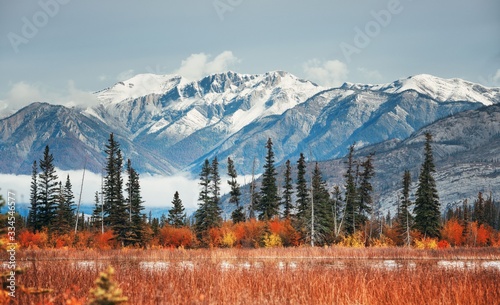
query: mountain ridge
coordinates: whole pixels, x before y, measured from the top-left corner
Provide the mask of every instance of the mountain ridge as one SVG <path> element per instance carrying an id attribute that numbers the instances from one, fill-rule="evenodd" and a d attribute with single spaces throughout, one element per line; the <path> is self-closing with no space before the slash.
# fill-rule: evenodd
<path id="1" fill-rule="evenodd" d="M 357 142 L 360 147 L 391 139 L 405 139 L 417 130 L 441 118 L 482 106 L 500 102 L 500 88 L 489 88 L 459 79 L 447 80 L 428 75 L 419 75 L 387 84 L 375 85 L 345 84 L 337 88 L 326 88 L 283 71 L 274 71 L 263 74 L 241 74 L 231 71 L 206 76 L 198 80 L 189 81 L 177 75 L 140 74 L 95 93 L 100 101 L 99 105 L 83 109 L 35 103 L 0 121 L 0 151 L 7 157 L 0 162 L 0 173 L 29 173 L 32 161 L 38 159 L 44 146 L 49 143 L 56 158 L 61 154 L 65 157 L 57 165 L 63 169 L 83 168 L 76 160 L 87 160 L 90 171 L 101 172 L 104 159 L 103 147 L 110 133 L 114 131 L 122 145 L 125 156 L 131 158 L 139 172 L 168 175 L 184 170 L 196 175 L 202 160 L 216 156 L 221 160 L 231 156 L 242 175 L 252 172 L 254 158 L 262 157 L 265 143 L 270 136 L 275 142 L 277 163 L 296 158 L 301 151 L 308 154 L 310 159 L 325 160 L 342 156 L 350 144 Z M 262 170 L 258 160 L 257 172 Z"/>

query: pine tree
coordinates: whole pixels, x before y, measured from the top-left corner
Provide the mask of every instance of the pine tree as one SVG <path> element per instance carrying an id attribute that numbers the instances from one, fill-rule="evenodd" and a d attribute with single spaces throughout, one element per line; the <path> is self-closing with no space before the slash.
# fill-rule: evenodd
<path id="1" fill-rule="evenodd" d="M 38 168 L 37 163 L 38 162 L 34 161 L 32 167 L 32 177 L 30 191 L 30 206 L 28 218 L 27 223 L 28 221 L 28 227 L 33 231 L 37 231 L 41 230 L 42 225 L 39 218 L 38 195 L 38 182 L 37 184 Z"/>
<path id="2" fill-rule="evenodd" d="M 414 207 L 415 219 L 414 227 L 426 237 L 440 237 L 440 203 L 435 180 L 433 176 L 435 169 L 431 144 L 432 140 L 432 136 L 429 132 L 425 134 L 426 139 L 424 151 L 424 161 L 421 168 L 418 185 L 416 193 L 415 208 Z"/>
<path id="3" fill-rule="evenodd" d="M 100 231 L 101 229 L 102 223 L 102 205 L 100 202 L 99 197 L 99 193 L 97 190 L 95 193 L 94 203 L 95 203 L 92 214 L 91 219 L 91 225 L 92 229 L 96 231 Z"/>
<path id="4" fill-rule="evenodd" d="M 357 192 L 358 196 L 357 197 L 358 201 L 357 203 L 357 207 L 359 215 L 358 220 L 361 226 L 365 224 L 368 219 L 366 215 L 369 214 L 371 215 L 370 220 L 370 230 L 368 235 L 371 239 L 374 230 L 373 226 L 375 222 L 373 202 L 372 194 L 373 190 L 373 187 L 371 183 L 371 180 L 375 174 L 374 169 L 372 162 L 373 158 L 373 154 L 369 154 L 365 161 L 361 162 L 361 166 L 363 170 L 359 174 L 359 184 Z"/>
<path id="5" fill-rule="evenodd" d="M 206 240 L 208 229 L 220 226 L 222 221 L 220 208 L 216 202 L 218 203 L 218 182 L 213 182 L 212 179 L 215 178 L 220 180 L 218 173 L 211 173 L 214 169 L 218 170 L 218 166 L 213 166 L 217 164 L 217 163 L 213 161 L 212 166 L 207 158 L 202 167 L 200 175 L 200 183 L 201 188 L 198 200 L 199 202 L 199 206 L 195 213 L 195 230 L 199 239 L 204 243 Z M 214 193 L 217 193 L 217 199 L 212 197 Z"/>
<path id="6" fill-rule="evenodd" d="M 410 212 L 410 206 L 413 204 L 410 199 L 411 175 L 409 169 L 404 172 L 402 184 L 403 188 L 401 198 L 400 210 L 398 214 L 398 232 L 403 239 L 406 246 L 410 246 L 411 242 L 411 238 L 410 233 L 413 223 L 413 217 Z"/>
<path id="7" fill-rule="evenodd" d="M 128 195 L 127 201 L 129 206 L 128 205 L 129 219 L 129 225 L 130 231 L 128 235 L 129 237 L 129 243 L 136 244 L 143 243 L 143 235 L 145 223 L 143 222 L 142 211 L 144 209 L 143 204 L 142 198 L 140 192 L 140 188 L 139 175 L 132 166 L 130 158 L 128 159 L 126 168 L 128 176 L 128 181 L 126 185 L 126 192 Z"/>
<path id="8" fill-rule="evenodd" d="M 219 167 L 218 158 L 214 157 L 211 164 L 210 177 L 211 185 L 210 189 L 211 193 L 211 197 L 209 201 L 209 218 L 211 223 L 209 228 L 216 227 L 220 227 L 222 223 L 222 210 L 220 206 L 220 188 L 221 180 L 219 172 Z"/>
<path id="9" fill-rule="evenodd" d="M 292 180 L 291 173 L 291 165 L 290 160 L 287 160 L 285 166 L 285 173 L 283 189 L 284 189 L 282 197 L 283 213 L 283 218 L 286 219 L 291 219 L 294 208 L 292 200 L 293 190 Z"/>
<path id="10" fill-rule="evenodd" d="M 473 210 L 473 220 L 477 222 L 478 226 L 482 224 L 486 224 L 487 223 L 486 219 L 485 200 L 484 200 L 482 192 L 479 192 L 477 198 L 474 203 Z"/>
<path id="11" fill-rule="evenodd" d="M 234 164 L 233 160 L 228 156 L 228 175 L 231 179 L 227 181 L 228 184 L 231 188 L 230 193 L 230 197 L 229 202 L 236 205 L 236 209 L 232 212 L 231 217 L 233 223 L 244 222 L 245 220 L 245 215 L 243 211 L 243 206 L 240 206 L 240 200 L 241 192 L 240 187 L 237 181 L 237 173 Z"/>
<path id="12" fill-rule="evenodd" d="M 260 201 L 258 207 L 258 211 L 260 212 L 259 219 L 264 220 L 269 220 L 278 215 L 279 201 L 276 179 L 276 175 L 277 175 L 274 163 L 274 153 L 272 148 L 273 144 L 271 138 L 269 138 L 266 145 L 267 151 L 264 167 L 264 172 L 262 176 L 262 182 L 260 191 L 261 195 Z"/>
<path id="13" fill-rule="evenodd" d="M 54 230 L 60 234 L 65 234 L 70 232 L 72 228 L 75 224 L 76 219 L 75 217 L 74 196 L 72 191 L 72 187 L 69 175 L 68 174 L 64 187 L 63 187 L 61 182 L 59 182 L 59 188 L 58 203 L 54 225 Z"/>
<path id="14" fill-rule="evenodd" d="M 105 152 L 107 156 L 105 169 L 106 173 L 104 180 L 104 209 L 105 215 L 104 220 L 106 225 L 110 226 L 117 238 L 117 240 L 123 243 L 129 234 L 128 217 L 125 202 L 122 191 L 123 185 L 123 180 L 121 175 L 123 164 L 123 158 L 119 147 L 119 143 L 115 141 L 113 133 L 111 133 L 105 148 Z"/>
<path id="15" fill-rule="evenodd" d="M 339 186 L 335 184 L 334 188 L 333 193 L 332 192 L 333 197 L 331 201 L 331 205 L 333 221 L 333 229 L 334 237 L 338 237 L 339 236 L 342 225 L 342 220 L 339 221 L 339 212 L 341 209 L 343 204 L 342 199 L 341 191 Z"/>
<path id="16" fill-rule="evenodd" d="M 172 203 L 173 207 L 169 210 L 168 215 L 168 223 L 172 226 L 178 228 L 183 226 L 184 225 L 184 221 L 186 217 L 185 210 L 182 201 L 179 196 L 179 194 L 176 190 Z"/>
<path id="17" fill-rule="evenodd" d="M 314 236 L 310 236 L 315 240 L 313 241 L 323 244 L 329 241 L 332 232 L 333 220 L 330 203 L 330 197 L 327 188 L 326 182 L 323 178 L 318 163 L 316 162 L 312 178 L 312 199 L 311 210 L 313 207 L 314 213 L 311 211 L 310 222 L 312 227 L 311 231 L 314 230 Z"/>
<path id="18" fill-rule="evenodd" d="M 353 234 L 355 233 L 360 221 L 357 193 L 357 169 L 355 172 L 354 167 L 356 163 L 353 158 L 354 150 L 354 144 L 349 147 L 349 152 L 346 164 L 347 164 L 347 169 L 344 175 L 345 181 L 345 208 L 344 212 L 345 224 L 345 230 L 347 234 Z"/>
<path id="19" fill-rule="evenodd" d="M 58 183 L 55 168 L 53 164 L 54 160 L 53 156 L 50 152 L 48 144 L 44 151 L 43 158 L 39 161 L 40 171 L 38 179 L 38 187 L 37 212 L 40 226 L 36 227 L 46 227 L 52 230 L 52 226 L 55 218 L 57 206 Z"/>
<path id="20" fill-rule="evenodd" d="M 305 225 L 307 222 L 307 217 L 309 209 L 310 204 L 310 200 L 306 177 L 306 170 L 307 170 L 305 158 L 303 153 L 300 153 L 300 156 L 297 162 L 297 171 L 296 192 L 296 196 L 297 204 L 296 202 L 297 212 L 296 217 L 298 230 L 303 230 Z"/>

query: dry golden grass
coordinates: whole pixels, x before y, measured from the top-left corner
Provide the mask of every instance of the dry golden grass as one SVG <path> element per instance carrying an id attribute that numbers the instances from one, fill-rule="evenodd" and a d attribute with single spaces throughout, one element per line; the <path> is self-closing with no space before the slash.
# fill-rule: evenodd
<path id="1" fill-rule="evenodd" d="M 111 264 L 116 270 L 115 279 L 133 304 L 299 304 L 500 304 L 500 270 L 496 268 L 443 268 L 438 266 L 439 260 L 500 260 L 500 250 L 494 248 L 474 249 L 419 250 L 400 248 L 379 248 L 361 249 L 339 248 L 279 248 L 248 250 L 234 249 L 194 250 L 121 250 L 95 251 L 51 250 L 23 251 L 18 258 L 29 270 L 19 278 L 19 283 L 31 287 L 47 287 L 55 291 L 48 296 L 19 295 L 18 304 L 64 304 L 69 296 L 79 299 L 85 299 L 99 272 Z M 384 265 L 384 260 L 391 260 L 388 265 Z"/>

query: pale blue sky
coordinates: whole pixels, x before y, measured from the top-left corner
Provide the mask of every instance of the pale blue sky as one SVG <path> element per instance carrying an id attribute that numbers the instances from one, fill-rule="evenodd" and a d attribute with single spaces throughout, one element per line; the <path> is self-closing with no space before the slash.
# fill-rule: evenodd
<path id="1" fill-rule="evenodd" d="M 500 1 L 496 0 L 420 0 L 306 1 L 284 0 L 220 0 L 122 1 L 68 0 L 10 1 L 0 1 L 0 110 L 7 105 L 13 109 L 37 100 L 71 105 L 84 103 L 89 104 L 87 92 L 100 90 L 134 74 L 150 72 L 165 74 L 177 72 L 193 78 L 204 74 L 228 69 L 243 73 L 262 73 L 273 70 L 284 70 L 324 85 L 334 86 L 344 82 L 383 83 L 421 73 L 427 73 L 446 78 L 458 77 L 489 86 L 500 86 Z"/>

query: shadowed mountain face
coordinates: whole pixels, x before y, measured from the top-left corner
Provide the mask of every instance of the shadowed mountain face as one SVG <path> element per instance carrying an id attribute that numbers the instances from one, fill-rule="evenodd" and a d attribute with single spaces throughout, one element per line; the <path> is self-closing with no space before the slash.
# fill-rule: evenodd
<path id="1" fill-rule="evenodd" d="M 484 87 L 458 79 L 446 80 L 427 75 L 420 75 L 382 85 L 345 84 L 339 88 L 323 88 L 309 81 L 299 79 L 288 73 L 279 71 L 258 75 L 249 75 L 230 72 L 211 75 L 197 81 L 188 81 L 179 76 L 145 74 L 139 75 L 96 93 L 100 105 L 86 109 L 69 108 L 41 103 L 33 103 L 7 118 L 0 120 L 0 169 L 1 173 L 30 174 L 32 161 L 40 159 L 44 146 L 49 145 L 55 158 L 55 165 L 62 169 L 81 169 L 85 163 L 91 171 L 100 172 L 104 163 L 104 147 L 111 132 L 115 133 L 126 158 L 130 158 L 139 172 L 169 175 L 179 171 L 190 171 L 196 176 L 204 159 L 218 156 L 220 161 L 232 157 L 239 174 L 251 174 L 254 157 L 257 162 L 255 173 L 261 172 L 267 138 L 273 138 L 276 163 L 297 159 L 300 152 L 304 152 L 309 159 L 326 160 L 343 156 L 354 141 L 360 147 L 388 140 L 404 140 L 417 130 L 442 118 L 486 105 L 497 104 L 500 100 L 500 89 Z M 225 162 L 221 162 L 221 171 L 225 171 Z"/>
<path id="2" fill-rule="evenodd" d="M 403 174 L 405 170 L 410 170 L 412 178 L 412 196 L 414 196 L 417 186 L 418 177 L 423 159 L 423 155 L 426 131 L 433 135 L 432 149 L 436 166 L 435 178 L 443 212 L 448 207 L 460 204 L 466 199 L 472 204 L 480 191 L 487 196 L 500 197 L 500 105 L 492 105 L 473 110 L 462 112 L 427 125 L 404 140 L 392 139 L 356 150 L 354 159 L 363 160 L 369 153 L 374 153 L 375 176 L 372 180 L 374 188 L 374 202 L 379 205 L 379 210 L 385 214 L 391 209 L 393 216 L 396 209 L 398 199 L 401 195 Z M 318 162 L 328 186 L 333 190 L 333 185 L 339 185 L 342 190 L 345 182 L 343 176 L 346 170 L 344 158 Z M 224 197 L 224 212 L 229 216 L 234 207 Z M 280 166 L 278 170 L 278 185 L 283 186 L 284 166 Z M 245 186 L 242 192 L 244 196 L 241 202 L 248 202 L 249 186 Z M 292 159 L 293 172 L 291 176 L 296 177 L 296 159 Z M 308 173 L 312 173 L 315 164 L 312 162 L 308 164 Z M 257 180 L 257 189 L 261 181 Z"/>

